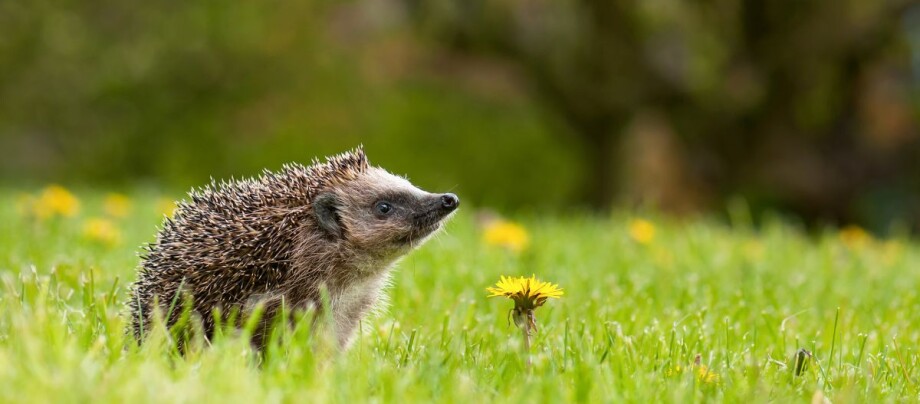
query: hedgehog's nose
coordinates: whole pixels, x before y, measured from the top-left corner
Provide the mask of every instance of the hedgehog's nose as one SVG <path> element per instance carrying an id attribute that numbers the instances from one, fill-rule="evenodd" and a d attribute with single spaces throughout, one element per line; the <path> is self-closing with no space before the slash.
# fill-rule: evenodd
<path id="1" fill-rule="evenodd" d="M 452 211 L 458 207 L 459 203 L 459 198 L 455 194 L 451 193 L 446 193 L 441 196 L 441 202 L 442 208 L 448 211 Z"/>

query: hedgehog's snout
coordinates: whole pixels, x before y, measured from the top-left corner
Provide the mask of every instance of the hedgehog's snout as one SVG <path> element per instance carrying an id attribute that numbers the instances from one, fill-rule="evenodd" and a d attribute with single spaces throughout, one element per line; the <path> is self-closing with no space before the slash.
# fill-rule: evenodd
<path id="1" fill-rule="evenodd" d="M 456 209 L 459 205 L 460 201 L 456 195 L 452 193 L 445 193 L 440 197 L 442 211 L 443 210 L 447 212 L 451 212 Z"/>

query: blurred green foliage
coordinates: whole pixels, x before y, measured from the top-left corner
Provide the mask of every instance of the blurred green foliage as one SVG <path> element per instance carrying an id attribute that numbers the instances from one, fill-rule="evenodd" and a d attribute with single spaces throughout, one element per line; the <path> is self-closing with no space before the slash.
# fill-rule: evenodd
<path id="1" fill-rule="evenodd" d="M 372 161 L 433 190 L 453 190 L 471 202 L 503 208 L 567 208 L 581 204 L 606 209 L 614 202 L 648 204 L 679 213 L 721 208 L 736 195 L 746 199 L 755 212 L 772 209 L 790 210 L 811 221 L 860 221 L 878 229 L 897 219 L 920 227 L 920 136 L 914 99 L 920 62 L 920 34 L 914 26 L 920 11 L 912 1 L 751 0 L 614 2 L 599 0 L 463 0 L 252 1 L 232 6 L 209 0 L 131 4 L 109 0 L 60 1 L 0 2 L 0 151 L 0 183 L 17 186 L 54 182 L 110 187 L 154 186 L 183 189 L 217 178 L 254 175 L 290 161 L 306 162 L 364 144 Z"/>
<path id="2" fill-rule="evenodd" d="M 478 202 L 502 206 L 557 206 L 571 200 L 583 174 L 571 145 L 553 135 L 536 108 L 525 99 L 487 100 L 457 91 L 446 91 L 443 83 L 424 77 L 372 79 L 377 64 L 335 37 L 333 7 L 321 2 L 258 1 L 233 6 L 213 1 L 129 3 L 103 0 L 62 2 L 5 2 L 0 5 L 0 148 L 10 154 L 0 160 L 2 180 L 11 183 L 59 182 L 109 186 L 130 186 L 140 179 L 158 186 L 183 188 L 204 183 L 211 177 L 249 176 L 290 161 L 305 162 L 364 144 L 372 162 L 409 177 L 425 188 L 453 190 Z M 384 35 L 399 36 L 398 30 L 383 31 Z"/>

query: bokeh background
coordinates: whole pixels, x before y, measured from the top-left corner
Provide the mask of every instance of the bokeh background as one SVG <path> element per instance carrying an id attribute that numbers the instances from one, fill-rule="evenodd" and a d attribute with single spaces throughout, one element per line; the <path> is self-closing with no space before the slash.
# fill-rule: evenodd
<path id="1" fill-rule="evenodd" d="M 472 0 L 246 1 L 232 4 L 210 0 L 129 2 L 112 0 L 0 1 L 0 186 L 17 189 L 56 182 L 75 187 L 118 189 L 153 187 L 177 193 L 215 178 L 250 176 L 290 161 L 306 162 L 363 144 L 372 161 L 433 190 L 454 190 L 468 202 L 505 211 L 558 212 L 646 207 L 676 214 L 725 213 L 741 205 L 756 218 L 767 212 L 779 212 L 811 225 L 856 223 L 882 233 L 894 228 L 920 229 L 920 3 L 900 0 Z"/>

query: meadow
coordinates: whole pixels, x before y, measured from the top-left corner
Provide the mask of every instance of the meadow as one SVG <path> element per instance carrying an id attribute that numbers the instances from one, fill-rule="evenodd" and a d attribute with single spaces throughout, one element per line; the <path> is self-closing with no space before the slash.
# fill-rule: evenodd
<path id="1" fill-rule="evenodd" d="M 292 331 L 262 357 L 254 354 L 244 338 L 225 335 L 179 356 L 162 335 L 137 348 L 125 335 L 124 305 L 128 286 L 134 279 L 141 244 L 153 241 L 156 228 L 170 208 L 170 198 L 146 190 L 129 195 L 52 188 L 29 192 L 0 192 L 0 385 L 0 402 L 529 402 L 681 402 L 704 401 L 753 402 L 870 402 L 918 400 L 920 251 L 916 242 L 902 235 L 880 240 L 855 227 L 808 233 L 793 222 L 769 218 L 755 228 L 742 210 L 728 220 L 667 218 L 650 213 L 616 212 L 606 216 L 579 214 L 545 216 L 533 214 L 485 227 L 475 209 L 465 205 L 443 233 L 402 261 L 394 273 L 390 309 L 362 327 L 362 335 L 349 352 L 334 354 L 318 352 L 308 332 Z M 531 275 L 560 285 L 565 294 L 535 310 L 539 329 L 533 337 L 532 366 L 525 363 L 521 334 L 507 318 L 513 302 L 485 292 L 503 275 Z"/>

